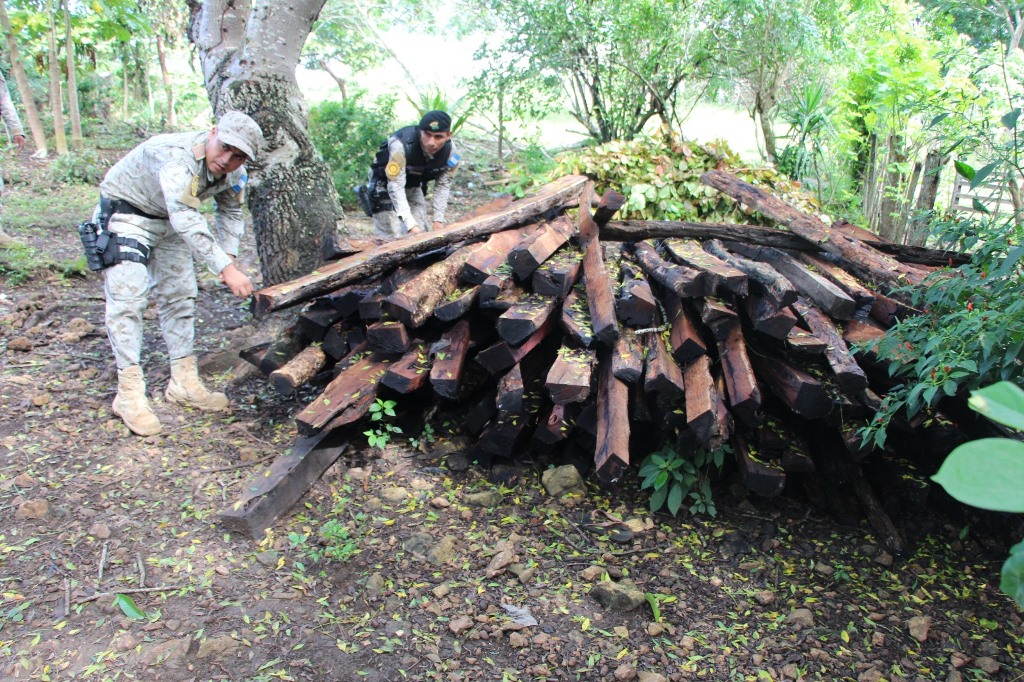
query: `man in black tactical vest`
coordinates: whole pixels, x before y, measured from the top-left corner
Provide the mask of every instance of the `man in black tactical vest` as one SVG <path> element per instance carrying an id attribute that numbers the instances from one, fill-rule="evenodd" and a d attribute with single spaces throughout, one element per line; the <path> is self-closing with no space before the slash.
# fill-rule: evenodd
<path id="1" fill-rule="evenodd" d="M 404 127 L 391 134 L 378 150 L 370 169 L 368 187 L 357 189 L 365 211 L 373 217 L 376 235 L 388 239 L 443 227 L 453 175 L 460 159 L 451 136 L 451 118 L 446 112 L 435 110 L 424 115 L 418 125 Z M 427 183 L 435 181 L 432 205 L 432 223 L 428 223 L 425 196 Z"/>

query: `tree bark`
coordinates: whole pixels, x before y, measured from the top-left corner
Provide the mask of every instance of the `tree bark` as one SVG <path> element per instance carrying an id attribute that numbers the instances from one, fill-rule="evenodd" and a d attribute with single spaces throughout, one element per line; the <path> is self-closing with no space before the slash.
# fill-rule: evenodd
<path id="1" fill-rule="evenodd" d="M 248 200 L 264 282 L 270 286 L 306 274 L 322 260 L 321 250 L 333 246 L 337 232 L 347 238 L 344 213 L 338 201 L 328 167 L 317 154 L 308 132 L 308 107 L 298 87 L 295 72 L 303 45 L 326 0 L 302 0 L 291 3 L 256 0 L 252 3 L 236 3 L 231 0 L 188 0 L 191 16 L 187 33 L 199 52 L 211 106 L 217 116 L 234 109 L 249 114 L 261 125 L 266 141 L 248 185 Z"/>
<path id="2" fill-rule="evenodd" d="M 76 57 L 71 25 L 70 11 L 65 7 L 64 13 L 65 23 L 65 47 L 67 58 L 67 77 L 69 104 L 69 112 L 71 124 L 72 147 L 76 150 L 82 150 L 84 145 L 77 89 L 76 62 Z"/>
<path id="3" fill-rule="evenodd" d="M 45 134 L 37 108 L 34 101 L 24 68 L 21 62 L 20 52 L 14 37 L 13 29 L 7 12 L 5 3 L 0 3 L 0 20 L 8 48 L 12 71 L 14 75 L 18 90 L 37 152 L 36 156 L 43 158 L 47 156 L 48 152 Z"/>
<path id="4" fill-rule="evenodd" d="M 47 8 L 49 21 L 48 32 L 49 89 L 56 151 L 59 155 L 67 154 L 68 150 L 64 126 L 63 107 L 59 66 L 57 56 L 55 9 L 53 0 L 48 0 Z"/>
<path id="5" fill-rule="evenodd" d="M 165 94 L 167 101 L 167 114 L 166 123 L 168 127 L 172 129 L 176 128 L 177 124 L 175 104 L 175 97 L 169 71 L 167 67 L 163 36 L 158 32 L 156 36 L 156 44 L 161 73 Z"/>
<path id="6" fill-rule="evenodd" d="M 918 197 L 915 214 L 910 222 L 906 240 L 908 245 L 924 247 L 928 236 L 928 224 L 933 211 L 938 191 L 941 173 L 949 158 L 937 150 L 932 150 L 927 153 L 922 173 L 921 188 Z"/>

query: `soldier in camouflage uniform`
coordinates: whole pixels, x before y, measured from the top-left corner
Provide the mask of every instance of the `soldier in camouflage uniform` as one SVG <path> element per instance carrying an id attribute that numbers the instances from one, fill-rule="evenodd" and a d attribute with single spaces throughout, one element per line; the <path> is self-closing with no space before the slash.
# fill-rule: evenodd
<path id="1" fill-rule="evenodd" d="M 423 116 L 418 126 L 408 126 L 392 133 L 378 151 L 370 170 L 369 179 L 370 194 L 375 200 L 372 209 L 376 235 L 383 238 L 394 238 L 431 229 L 431 224 L 427 222 L 425 192 L 428 182 L 435 181 L 432 205 L 433 213 L 433 230 L 443 226 L 454 172 L 461 159 L 451 138 L 451 117 L 444 111 L 431 111 Z M 386 186 L 386 198 L 382 190 Z"/>
<path id="2" fill-rule="evenodd" d="M 247 298 L 254 290 L 249 278 L 233 264 L 245 229 L 242 217 L 243 192 L 248 178 L 243 162 L 253 159 L 264 138 L 256 121 L 239 112 L 227 112 L 211 131 L 160 135 L 138 146 L 111 168 L 100 185 L 101 201 L 96 213 L 99 221 L 109 216 L 108 231 L 127 239 L 129 246 L 121 245 L 122 261 L 105 269 L 106 327 L 118 369 L 118 390 L 112 409 L 136 435 L 153 435 L 162 428 L 148 401 L 140 361 L 143 333 L 143 316 L 150 290 L 156 295 L 160 327 L 171 363 L 171 378 L 165 393 L 167 400 L 206 410 L 226 410 L 229 402 L 223 393 L 209 391 L 200 381 L 193 352 L 195 299 L 198 293 L 193 256 L 215 272 L 236 297 Z M 213 197 L 217 205 L 214 232 L 199 211 L 202 200 Z M 133 250 L 130 240 L 135 240 L 144 247 Z"/>
<path id="3" fill-rule="evenodd" d="M 0 72 L 0 115 L 11 140 L 20 150 L 24 148 L 25 140 L 24 131 L 18 114 L 15 108 L 4 76 Z M 2 225 L 0 223 L 0 247 L 10 246 L 15 241 L 4 232 Z M 4 186 L 2 172 L 0 172 L 0 197 L 2 197 Z M 0 203 L 0 217 L 2 217 L 2 203 Z"/>

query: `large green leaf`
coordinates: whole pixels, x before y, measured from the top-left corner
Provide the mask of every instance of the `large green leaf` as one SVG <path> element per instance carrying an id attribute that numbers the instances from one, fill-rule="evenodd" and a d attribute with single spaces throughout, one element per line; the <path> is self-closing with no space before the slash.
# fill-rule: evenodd
<path id="1" fill-rule="evenodd" d="M 1024 542 L 1020 542 L 1011 548 L 1010 555 L 1004 563 L 1000 585 L 1000 589 L 1013 598 L 1020 607 L 1024 608 Z"/>
<path id="2" fill-rule="evenodd" d="M 992 420 L 1018 430 L 1024 430 L 1024 391 L 1018 386 L 1008 381 L 1002 381 L 972 392 L 969 404 L 971 408 Z"/>
<path id="3" fill-rule="evenodd" d="M 117 594 L 115 597 L 115 603 L 128 618 L 134 620 L 148 620 L 147 614 L 135 604 L 131 597 L 125 594 Z"/>
<path id="4" fill-rule="evenodd" d="M 974 168 L 968 164 L 959 160 L 954 160 L 954 166 L 957 173 L 968 180 L 973 180 L 975 173 Z"/>
<path id="5" fill-rule="evenodd" d="M 1024 443 L 1003 438 L 987 438 L 966 443 L 958 447 L 949 455 L 933 478 L 953 497 L 963 503 L 983 509 L 1019 513 L 1024 512 Z"/>

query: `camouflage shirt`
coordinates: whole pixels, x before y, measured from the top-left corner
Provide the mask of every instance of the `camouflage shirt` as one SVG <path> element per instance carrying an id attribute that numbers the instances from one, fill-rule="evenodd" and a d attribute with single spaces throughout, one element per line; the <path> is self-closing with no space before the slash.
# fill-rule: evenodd
<path id="1" fill-rule="evenodd" d="M 205 148 L 208 132 L 190 132 L 156 136 L 136 147 L 109 170 L 100 185 L 101 194 L 112 199 L 123 199 L 151 216 L 166 217 L 194 254 L 216 273 L 220 273 L 238 252 L 244 229 L 242 214 L 243 191 L 248 179 L 244 166 L 225 176 L 215 178 L 205 165 Z M 199 211 L 201 200 L 213 197 L 216 203 L 215 236 Z"/>
<path id="2" fill-rule="evenodd" d="M 11 138 L 20 135 L 25 135 L 20 118 L 16 110 L 5 80 L 2 74 L 0 74 L 0 114 Z"/>

